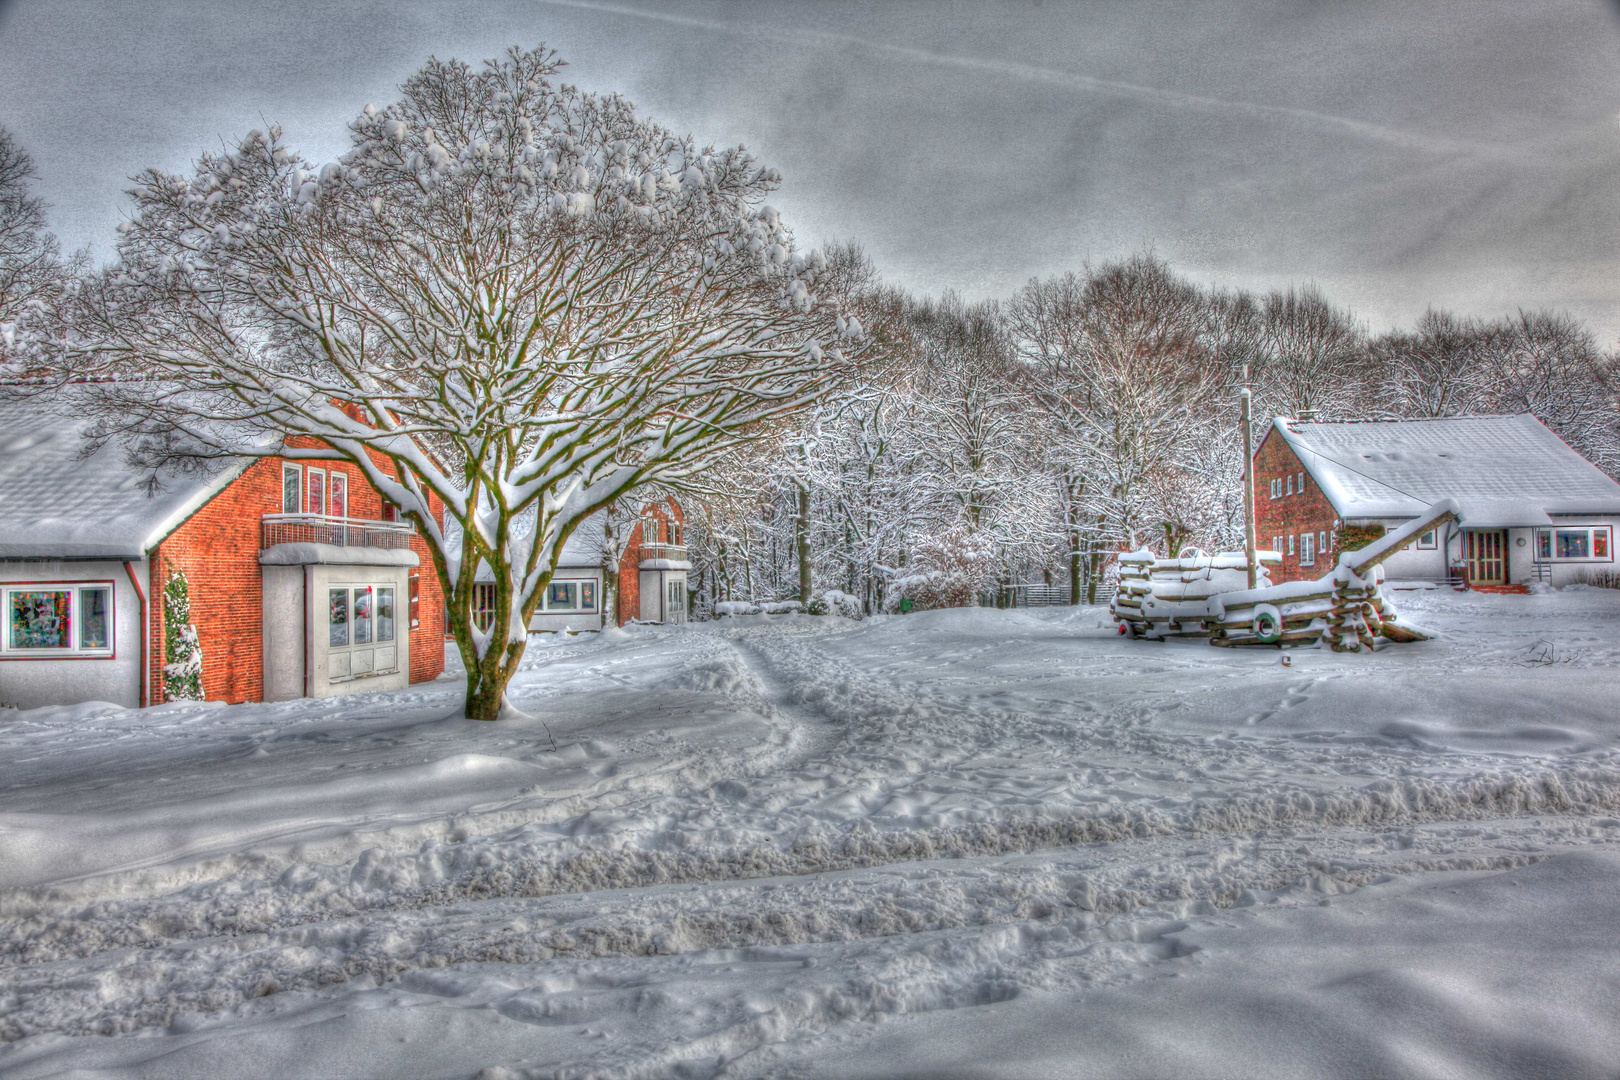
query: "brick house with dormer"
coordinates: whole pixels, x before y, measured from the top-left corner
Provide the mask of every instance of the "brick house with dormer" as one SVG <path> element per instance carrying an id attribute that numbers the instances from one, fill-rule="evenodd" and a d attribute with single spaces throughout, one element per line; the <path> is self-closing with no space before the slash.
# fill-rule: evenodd
<path id="1" fill-rule="evenodd" d="M 1559 585 L 1577 582 L 1593 570 L 1613 569 L 1615 530 L 1620 526 L 1620 486 L 1530 414 L 1399 420 L 1324 422 L 1278 416 L 1254 455 L 1257 545 L 1283 555 L 1271 578 L 1276 583 L 1315 578 L 1329 572 L 1346 537 L 1368 540 L 1407 523 L 1441 498 L 1457 501 L 1461 520 L 1424 536 L 1384 564 L 1390 579 L 1453 581 L 1477 588 L 1523 590 L 1535 581 Z"/>

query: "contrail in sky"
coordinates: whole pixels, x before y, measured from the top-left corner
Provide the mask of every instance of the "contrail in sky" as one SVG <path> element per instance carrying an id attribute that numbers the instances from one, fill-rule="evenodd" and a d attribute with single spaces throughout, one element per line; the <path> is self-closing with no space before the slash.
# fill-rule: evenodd
<path id="1" fill-rule="evenodd" d="M 750 32 L 777 39 L 806 38 L 845 45 L 922 62 L 1045 83 L 1096 94 L 1143 101 L 1177 109 L 1192 109 L 1303 122 L 1321 128 L 1340 131 L 1366 140 L 1436 155 L 1505 158 L 1515 156 L 1507 148 L 1490 144 L 1448 139 L 1307 109 L 1256 103 L 1194 94 L 1015 62 L 946 54 L 826 31 L 799 29 L 780 30 L 753 23 L 735 24 L 591 0 L 540 0 L 546 4 L 731 33 Z"/>

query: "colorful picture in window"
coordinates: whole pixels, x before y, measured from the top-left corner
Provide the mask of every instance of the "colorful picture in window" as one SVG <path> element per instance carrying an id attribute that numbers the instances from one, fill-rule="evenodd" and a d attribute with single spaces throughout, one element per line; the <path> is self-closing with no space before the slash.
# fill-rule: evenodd
<path id="1" fill-rule="evenodd" d="M 372 644 L 373 594 L 369 587 L 353 589 L 353 640 L 356 645 Z"/>
<path id="2" fill-rule="evenodd" d="M 79 595 L 80 648 L 86 650 L 102 650 L 110 647 L 110 588 L 81 588 Z"/>
<path id="3" fill-rule="evenodd" d="M 39 590 L 11 592 L 8 615 L 10 647 L 17 649 L 72 649 L 71 618 L 70 614 L 71 594 L 68 590 Z"/>
<path id="4" fill-rule="evenodd" d="M 329 590 L 329 646 L 347 646 L 349 642 L 349 618 L 348 589 L 334 588 Z"/>
<path id="5" fill-rule="evenodd" d="M 553 610 L 574 610 L 577 606 L 577 582 L 554 582 L 549 585 L 547 600 L 547 608 Z"/>
<path id="6" fill-rule="evenodd" d="M 580 583 L 581 601 L 580 605 L 582 610 L 593 611 L 596 607 L 596 581 L 585 581 Z"/>
<path id="7" fill-rule="evenodd" d="M 1541 531 L 1537 537 L 1537 558 L 1544 560 L 1550 560 L 1552 557 L 1552 540 L 1551 533 L 1547 531 Z"/>
<path id="8" fill-rule="evenodd" d="M 1609 532 L 1607 528 L 1598 528 L 1593 531 L 1593 540 L 1592 549 L 1594 558 L 1603 559 L 1609 558 L 1610 554 L 1609 547 Z"/>
<path id="9" fill-rule="evenodd" d="M 379 587 L 376 592 L 376 641 L 380 643 L 393 641 L 395 636 L 394 589 L 387 587 Z"/>

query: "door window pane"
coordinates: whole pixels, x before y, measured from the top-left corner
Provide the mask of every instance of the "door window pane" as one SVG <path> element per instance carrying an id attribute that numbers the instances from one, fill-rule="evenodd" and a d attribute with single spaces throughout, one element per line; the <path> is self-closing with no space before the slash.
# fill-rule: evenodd
<path id="1" fill-rule="evenodd" d="M 581 609 L 587 611 L 594 611 L 596 607 L 596 583 L 592 581 L 585 581 L 580 583 L 581 599 Z"/>
<path id="2" fill-rule="evenodd" d="M 1542 531 L 1537 534 L 1538 552 L 1538 557 L 1542 559 L 1552 559 L 1552 539 L 1550 531 Z"/>
<path id="3" fill-rule="evenodd" d="M 353 590 L 353 640 L 356 645 L 372 644 L 373 595 L 370 587 L 358 587 Z"/>
<path id="4" fill-rule="evenodd" d="M 1589 533 L 1585 530 L 1558 530 L 1557 535 L 1557 550 L 1559 558 L 1590 558 Z"/>
<path id="5" fill-rule="evenodd" d="M 376 591 L 376 641 L 380 643 L 393 641 L 395 636 L 394 621 L 394 588 L 380 587 Z"/>
<path id="6" fill-rule="evenodd" d="M 106 649 L 110 647 L 110 588 L 81 588 L 79 595 L 80 649 Z"/>
<path id="7" fill-rule="evenodd" d="M 347 646 L 349 642 L 349 594 L 346 588 L 331 588 L 329 592 L 329 646 Z"/>
<path id="8" fill-rule="evenodd" d="M 301 480 L 301 469 L 294 465 L 283 465 L 283 513 L 300 513 L 302 509 Z"/>
<path id="9" fill-rule="evenodd" d="M 10 646 L 17 649 L 72 649 L 71 620 L 71 592 L 67 590 L 21 590 L 10 593 L 8 616 Z"/>

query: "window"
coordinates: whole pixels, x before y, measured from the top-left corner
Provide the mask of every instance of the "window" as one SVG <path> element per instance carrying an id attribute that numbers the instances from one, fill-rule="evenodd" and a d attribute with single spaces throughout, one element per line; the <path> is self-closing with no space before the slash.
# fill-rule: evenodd
<path id="1" fill-rule="evenodd" d="M 1272 537 L 1271 551 L 1272 550 L 1280 553 L 1283 549 L 1283 539 L 1281 535 Z"/>
<path id="2" fill-rule="evenodd" d="M 642 520 L 642 544 L 659 544 L 659 521 L 653 517 L 647 517 Z"/>
<path id="3" fill-rule="evenodd" d="M 1317 551 L 1325 554 L 1329 549 L 1329 544 L 1328 533 L 1324 531 L 1318 533 Z"/>
<path id="4" fill-rule="evenodd" d="M 683 528 L 682 524 L 673 520 L 668 523 L 669 541 L 672 545 L 679 545 L 683 542 L 682 538 Z"/>
<path id="5" fill-rule="evenodd" d="M 1286 494 L 1290 496 L 1294 494 L 1294 479 L 1293 474 L 1289 474 L 1286 483 Z"/>
<path id="6" fill-rule="evenodd" d="M 1306 474 L 1302 471 L 1298 473 L 1297 490 L 1299 493 L 1303 493 L 1306 489 Z"/>
<path id="7" fill-rule="evenodd" d="M 1415 547 L 1420 550 L 1433 550 L 1437 549 L 1438 543 L 1437 530 L 1430 530 L 1419 537 L 1416 542 Z"/>
<path id="8" fill-rule="evenodd" d="M 329 593 L 329 647 L 344 647 L 349 645 L 349 591 L 344 588 L 330 588 Z"/>
<path id="9" fill-rule="evenodd" d="M 1314 566 L 1314 534 L 1306 533 L 1299 536 L 1300 553 L 1300 566 Z"/>
<path id="10" fill-rule="evenodd" d="M 299 466 L 290 464 L 284 464 L 282 469 L 283 477 L 283 490 L 282 509 L 284 513 L 302 513 L 302 495 L 301 470 Z"/>
<path id="11" fill-rule="evenodd" d="M 408 616 L 410 629 L 417 629 L 420 625 L 420 576 L 418 571 L 411 571 L 408 576 Z"/>
<path id="12" fill-rule="evenodd" d="M 580 586 L 580 609 L 586 611 L 596 611 L 596 581 L 581 581 Z"/>
<path id="13" fill-rule="evenodd" d="M 684 580 L 676 579 L 668 582 L 667 592 L 668 610 L 672 615 L 684 612 L 685 607 L 684 586 Z"/>
<path id="14" fill-rule="evenodd" d="M 376 592 L 376 610 L 375 641 L 380 644 L 393 641 L 395 637 L 395 620 L 394 597 L 395 590 L 391 587 L 377 587 Z"/>
<path id="15" fill-rule="evenodd" d="M 1295 536 L 1291 533 L 1287 538 L 1288 549 L 1287 554 L 1291 556 L 1295 554 Z"/>
<path id="16" fill-rule="evenodd" d="M 325 471 L 311 468 L 306 471 L 307 514 L 324 515 L 326 511 L 326 476 Z"/>
<path id="17" fill-rule="evenodd" d="M 474 583 L 472 619 L 475 628 L 487 633 L 493 625 L 495 618 L 495 583 Z"/>
<path id="18" fill-rule="evenodd" d="M 348 507 L 347 476 L 345 472 L 333 471 L 330 476 L 330 512 L 332 516 L 346 518 L 348 514 Z"/>
<path id="19" fill-rule="evenodd" d="M 577 610 L 578 583 L 573 581 L 553 582 L 549 585 L 547 592 L 547 610 Z"/>
<path id="20" fill-rule="evenodd" d="M 84 583 L 68 582 L 8 585 L 2 591 L 5 615 L 4 635 L 0 635 L 0 652 L 16 658 L 112 657 L 114 638 L 112 587 L 110 582 Z"/>
<path id="21" fill-rule="evenodd" d="M 1536 557 L 1538 561 L 1570 561 L 1613 562 L 1611 526 L 1582 526 L 1538 531 L 1536 546 Z"/>

